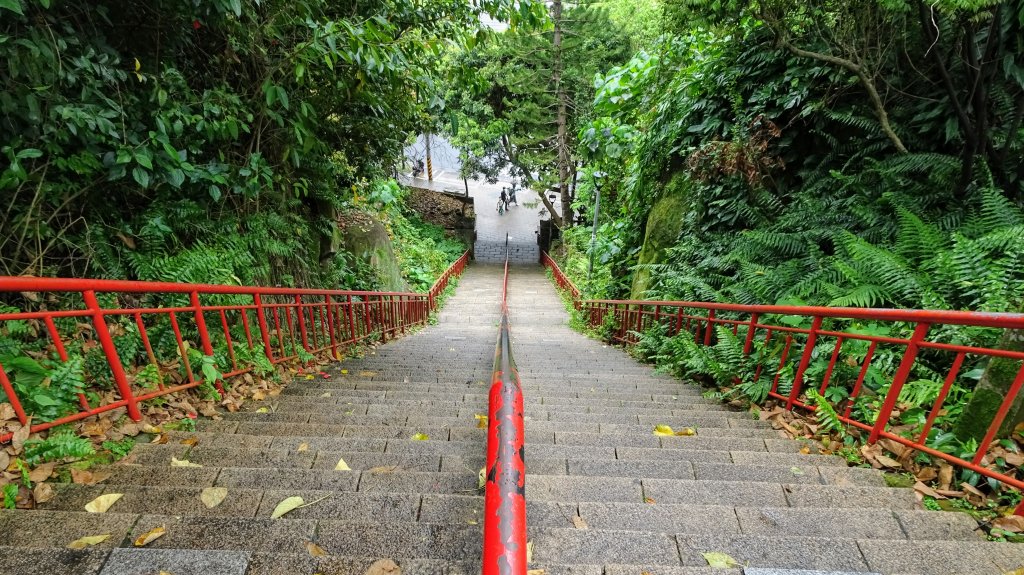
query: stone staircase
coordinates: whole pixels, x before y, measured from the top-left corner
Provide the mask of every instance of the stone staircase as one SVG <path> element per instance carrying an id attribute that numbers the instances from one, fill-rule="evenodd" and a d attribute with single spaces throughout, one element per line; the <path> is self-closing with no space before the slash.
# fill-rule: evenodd
<path id="1" fill-rule="evenodd" d="M 501 289 L 501 267 L 470 266 L 436 325 L 329 368 L 331 378 L 299 383 L 264 403 L 272 412 L 225 414 L 223 421 L 200 421 L 197 433 L 175 432 L 167 445 L 137 445 L 128 463 L 110 466 L 111 477 L 99 486 L 66 485 L 43 510 L 0 512 L 0 573 L 62 575 L 253 574 L 398 575 L 375 560 L 394 559 L 404 574 L 459 575 L 480 572 L 483 501 L 477 478 L 483 462 L 485 430 L 477 428 L 476 414 L 486 414 Z M 746 575 L 872 572 L 894 575 L 1002 574 L 1024 565 L 1024 546 L 986 542 L 973 532 L 975 523 L 964 514 L 922 512 L 910 490 L 887 488 L 877 471 L 848 468 L 840 458 L 801 454 L 798 442 L 778 437 L 766 424 L 701 398 L 699 390 L 637 364 L 622 351 L 582 337 L 568 329 L 564 307 L 540 267 L 513 267 L 509 290 L 514 354 L 526 396 L 527 488 L 531 567 L 550 575 Z M 85 513 L 83 506 L 101 493 L 124 493 L 105 515 Z M 269 517 L 279 502 L 295 495 L 312 504 L 274 520 Z M 211 485 L 228 488 L 224 502 L 210 510 L 200 502 L 200 492 Z M 82 536 L 108 533 L 111 538 L 89 550 L 68 550 L 65 545 Z M 697 428 L 694 437 L 657 437 L 651 433 L 656 424 Z M 726 553 L 746 568 L 711 569 L 702 554 Z M 134 538 L 159 525 L 168 533 L 142 549 L 131 546 Z M 170 467 L 171 457 L 188 460 L 203 467 Z M 342 457 L 351 471 L 335 470 Z M 196 446 L 179 443 L 197 437 Z"/>

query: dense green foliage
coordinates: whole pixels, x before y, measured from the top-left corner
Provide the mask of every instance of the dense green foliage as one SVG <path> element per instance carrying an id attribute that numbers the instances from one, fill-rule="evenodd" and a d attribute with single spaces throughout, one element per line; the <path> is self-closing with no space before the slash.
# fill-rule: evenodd
<path id="1" fill-rule="evenodd" d="M 601 211 L 596 242 L 591 246 L 590 229 L 566 229 L 560 261 L 588 297 L 713 301 L 744 303 L 1017 311 L 1024 309 L 1024 5 L 1020 0 L 973 2 L 764 2 L 681 0 L 664 3 L 662 36 L 636 52 L 629 62 L 597 75 L 590 123 L 581 129 L 579 155 L 587 159 L 579 178 L 577 209 L 589 217 L 600 190 Z M 709 348 L 695 344 L 691 336 L 668 337 L 657 329 L 643 335 L 637 352 L 678 375 L 696 377 L 727 394 L 763 401 L 776 375 L 783 394 L 792 386 L 797 361 L 793 356 L 779 369 L 783 338 L 743 355 L 743 342 L 726 329 L 718 329 Z M 899 398 L 898 424 L 919 432 L 953 359 L 953 354 L 924 354 Z M 972 454 L 978 444 L 950 433 L 979 380 L 989 377 L 987 362 L 970 356 L 929 439 L 932 447 L 962 456 Z M 865 394 L 851 407 L 861 421 L 874 421 L 902 351 L 879 346 L 867 373 Z M 805 397 L 812 405 L 843 405 L 866 356 L 867 342 L 847 341 L 825 398 Z M 945 341 L 1001 346 L 1001 331 L 942 326 L 929 335 Z M 906 339 L 914 326 L 849 322 L 842 329 Z M 821 381 L 835 343 L 833 339 L 816 347 L 805 381 Z M 823 425 L 838 427 L 822 406 Z M 978 476 L 964 471 L 964 479 L 977 483 Z"/>
<path id="2" fill-rule="evenodd" d="M 446 49 L 477 38 L 482 12 L 515 22 L 536 20 L 532 4 L 493 0 L 476 4 L 404 0 L 363 2 L 220 0 L 199 3 L 164 0 L 142 4 L 109 0 L 75 3 L 62 0 L 5 0 L 0 3 L 0 175 L 0 273 L 315 286 L 351 286 L 358 278 L 352 259 L 330 247 L 338 209 L 392 173 L 406 139 L 443 106 L 437 62 Z"/>
<path id="3" fill-rule="evenodd" d="M 492 42 L 483 43 L 452 58 L 451 67 L 462 71 L 469 81 L 450 87 L 449 97 L 452 108 L 452 122 L 446 128 L 453 143 L 460 149 L 464 176 L 483 177 L 493 182 L 506 170 L 526 188 L 541 192 L 558 187 L 561 178 L 565 177 L 567 205 L 575 185 L 577 165 L 574 154 L 567 154 L 560 160 L 559 151 L 576 149 L 576 133 L 589 117 L 588 103 L 593 99 L 592 77 L 598 72 L 628 59 L 629 40 L 625 29 L 614 24 L 605 6 L 585 2 L 566 6 L 564 12 L 553 13 L 550 23 L 543 29 L 514 29 L 498 35 Z M 554 218 L 566 217 L 571 222 L 573 214 L 556 210 L 544 192 L 538 195 Z M 568 160 L 564 173 L 560 173 L 564 159 Z M 566 130 L 560 138 L 559 124 Z"/>

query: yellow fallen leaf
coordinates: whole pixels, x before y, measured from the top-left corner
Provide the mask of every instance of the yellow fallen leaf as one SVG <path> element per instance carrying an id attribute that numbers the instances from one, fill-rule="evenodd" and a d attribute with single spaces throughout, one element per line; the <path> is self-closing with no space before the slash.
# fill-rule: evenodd
<path id="1" fill-rule="evenodd" d="M 797 476 L 801 476 L 805 474 L 803 470 L 799 467 L 793 466 L 790 470 L 792 474 Z"/>
<path id="2" fill-rule="evenodd" d="M 348 374 L 348 370 L 346 369 L 342 369 L 341 372 L 343 375 L 347 375 Z"/>
<path id="3" fill-rule="evenodd" d="M 307 380 L 312 380 L 316 377 L 313 375 L 306 375 L 305 378 Z"/>
<path id="4" fill-rule="evenodd" d="M 533 556 L 534 544 L 532 540 L 527 542 L 526 549 L 526 557 L 527 563 L 533 562 L 532 561 Z"/>
<path id="5" fill-rule="evenodd" d="M 572 517 L 572 521 L 575 528 L 583 530 L 588 529 L 588 525 L 584 519 L 577 515 Z"/>
<path id="6" fill-rule="evenodd" d="M 33 498 L 36 504 L 39 504 L 47 502 L 51 500 L 55 497 L 56 493 L 54 490 L 52 485 L 48 483 L 38 483 L 33 489 Z"/>
<path id="7" fill-rule="evenodd" d="M 731 568 L 740 566 L 739 562 L 727 554 L 718 552 L 709 552 L 707 553 L 702 553 L 702 555 L 708 563 L 711 568 Z"/>
<path id="8" fill-rule="evenodd" d="M 269 413 L 269 408 L 265 407 L 261 407 L 256 410 L 256 413 Z"/>
<path id="9" fill-rule="evenodd" d="M 152 529 L 144 533 L 135 539 L 133 543 L 135 547 L 142 547 L 159 538 L 166 534 L 166 529 L 163 525 Z"/>
<path id="10" fill-rule="evenodd" d="M 103 542 L 112 536 L 110 534 L 102 534 L 104 535 L 88 536 L 82 537 L 70 543 L 67 547 L 71 549 L 83 549 L 89 546 L 93 546 Z"/>
<path id="11" fill-rule="evenodd" d="M 186 438 L 179 441 L 179 443 L 184 445 L 191 446 L 196 446 L 199 442 L 199 438 L 195 436 Z"/>
<path id="12" fill-rule="evenodd" d="M 186 467 L 201 468 L 203 465 L 194 463 L 185 459 L 180 460 L 172 456 L 170 463 L 170 466 L 175 467 Z"/>
<path id="13" fill-rule="evenodd" d="M 375 377 L 378 373 L 374 371 L 360 371 L 359 374 L 362 377 Z"/>
<path id="14" fill-rule="evenodd" d="M 314 543 L 310 542 L 306 542 L 305 547 L 307 551 L 311 556 L 318 557 L 323 557 L 329 554 L 321 547 Z"/>
<path id="15" fill-rule="evenodd" d="M 666 425 L 656 425 L 653 434 L 657 436 L 674 436 L 674 431 L 670 426 Z"/>
<path id="16" fill-rule="evenodd" d="M 413 440 L 429 440 L 429 436 L 427 434 L 421 433 L 417 433 L 410 438 Z"/>
<path id="17" fill-rule="evenodd" d="M 340 458 L 335 468 L 336 471 L 349 471 L 352 469 L 348 465 L 343 458 Z"/>
<path id="18" fill-rule="evenodd" d="M 371 564 L 370 566 L 364 574 L 365 575 L 401 575 L 401 569 L 392 559 L 380 559 Z"/>
<path id="19" fill-rule="evenodd" d="M 694 436 L 698 434 L 694 428 L 687 427 L 681 430 L 674 433 L 675 436 Z"/>
<path id="20" fill-rule="evenodd" d="M 477 420 L 477 429 L 486 429 L 488 425 L 488 416 L 484 415 L 476 414 L 474 416 Z"/>
<path id="21" fill-rule="evenodd" d="M 104 513 L 124 495 L 120 493 L 113 493 L 99 496 L 90 502 L 85 507 L 86 511 L 93 513 Z"/>
<path id="22" fill-rule="evenodd" d="M 275 508 L 271 515 L 271 519 L 276 519 L 300 507 L 304 506 L 305 503 L 302 497 L 296 496 L 292 496 L 281 501 Z"/>
<path id="23" fill-rule="evenodd" d="M 149 434 L 158 434 L 162 433 L 162 428 L 153 426 L 147 423 L 143 424 L 141 428 L 142 432 Z"/>
<path id="24" fill-rule="evenodd" d="M 330 392 L 326 392 L 320 395 L 322 396 L 319 397 L 327 398 L 331 397 L 331 393 Z"/>
<path id="25" fill-rule="evenodd" d="M 527 570 L 527 575 L 545 575 L 545 570 L 543 569 L 535 569 L 531 570 Z"/>
<path id="26" fill-rule="evenodd" d="M 384 474 L 389 474 L 394 472 L 398 470 L 400 466 L 395 465 L 391 466 L 380 466 L 369 469 L 369 472 L 375 475 Z"/>
<path id="27" fill-rule="evenodd" d="M 228 489 L 223 487 L 209 487 L 204 489 L 201 493 L 200 499 L 207 508 L 211 509 L 220 505 L 226 497 L 228 493 Z"/>
<path id="28" fill-rule="evenodd" d="M 297 452 L 303 452 L 308 451 L 309 447 L 309 444 L 305 442 L 302 443 L 301 442 L 297 448 Z"/>
<path id="29" fill-rule="evenodd" d="M 479 471 L 478 476 L 478 489 L 484 489 L 486 484 L 486 467 L 482 467 Z"/>

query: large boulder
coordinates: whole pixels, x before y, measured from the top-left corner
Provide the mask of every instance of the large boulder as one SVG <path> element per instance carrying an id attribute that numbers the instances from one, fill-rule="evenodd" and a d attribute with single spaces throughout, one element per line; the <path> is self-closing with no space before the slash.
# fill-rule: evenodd
<path id="1" fill-rule="evenodd" d="M 685 175 L 677 174 L 665 188 L 661 198 L 655 203 L 648 215 L 644 241 L 638 260 L 639 267 L 635 273 L 631 293 L 632 299 L 644 299 L 644 295 L 651 285 L 651 270 L 641 266 L 663 263 L 668 249 L 676 243 L 683 228 L 683 215 L 686 211 L 686 191 L 688 187 Z"/>
<path id="2" fill-rule="evenodd" d="M 345 251 L 352 253 L 359 260 L 370 265 L 378 274 L 381 283 L 380 290 L 405 292 L 411 290 L 403 278 L 401 268 L 395 256 L 391 240 L 385 227 L 380 221 L 371 215 L 361 212 L 351 212 L 343 215 L 339 223 L 342 245 Z"/>

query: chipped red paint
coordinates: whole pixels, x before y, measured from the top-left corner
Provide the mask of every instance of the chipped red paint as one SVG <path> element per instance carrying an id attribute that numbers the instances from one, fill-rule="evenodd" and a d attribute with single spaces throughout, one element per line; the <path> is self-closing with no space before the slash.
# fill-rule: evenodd
<path id="1" fill-rule="evenodd" d="M 492 385 L 490 389 L 487 443 L 484 528 L 483 575 L 525 575 L 527 570 L 526 509 L 525 489 L 526 471 L 525 461 L 524 402 L 519 378 L 512 355 L 507 304 L 508 264 L 506 255 L 502 300 L 502 317 L 495 352 Z"/>

